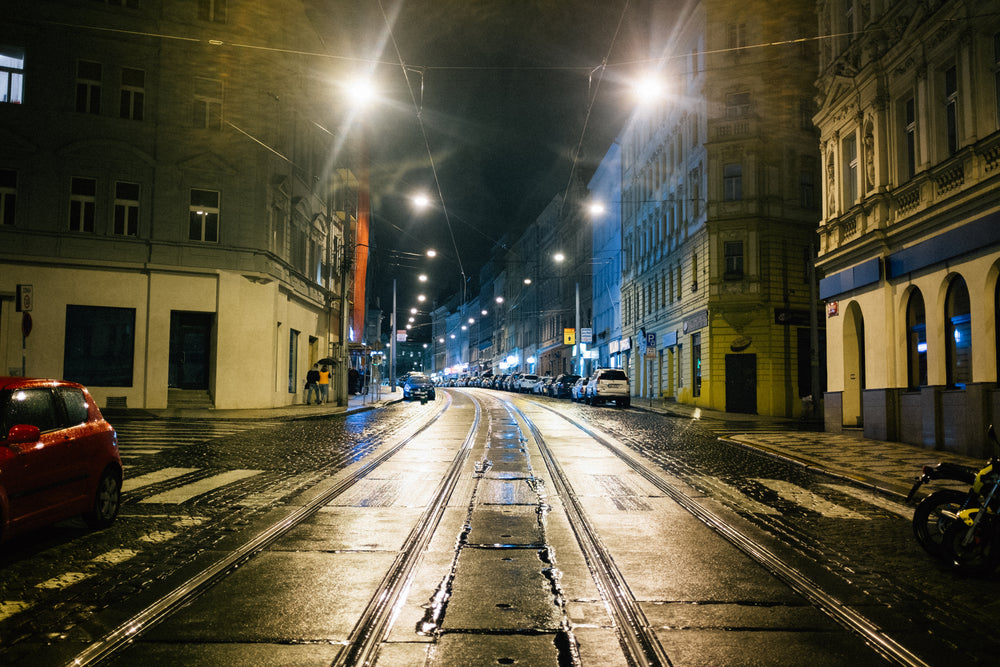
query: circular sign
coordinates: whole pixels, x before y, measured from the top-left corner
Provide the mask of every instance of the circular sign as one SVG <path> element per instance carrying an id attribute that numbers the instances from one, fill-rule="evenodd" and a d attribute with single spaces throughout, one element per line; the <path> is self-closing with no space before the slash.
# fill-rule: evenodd
<path id="1" fill-rule="evenodd" d="M 22 312 L 22 324 L 21 322 L 22 335 L 26 338 L 30 334 L 32 327 L 32 319 L 29 312 Z"/>

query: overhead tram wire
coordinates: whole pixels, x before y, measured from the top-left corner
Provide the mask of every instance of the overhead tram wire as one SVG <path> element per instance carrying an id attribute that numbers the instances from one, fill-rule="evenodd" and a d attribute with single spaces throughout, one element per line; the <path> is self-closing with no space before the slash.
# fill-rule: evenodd
<path id="1" fill-rule="evenodd" d="M 600 66 L 591 70 L 591 81 L 593 77 L 593 73 L 599 70 L 600 72 L 592 94 L 589 100 L 579 140 L 574 152 L 567 185 L 559 205 L 559 210 L 557 218 L 561 218 L 563 209 L 572 187 L 573 179 L 579 161 L 579 157 L 586 134 L 590 118 L 604 74 L 607 68 L 609 59 L 619 34 L 630 5 L 629 0 L 626 1 L 606 54 Z"/>
<path id="2" fill-rule="evenodd" d="M 467 278 L 455 237 L 439 176 L 422 116 L 423 70 L 414 70 L 406 65 L 403 58 L 393 31 L 393 27 L 385 11 L 382 0 L 378 0 L 378 5 L 386 26 L 388 36 L 392 43 L 410 95 L 416 113 L 416 117 L 421 133 L 445 222 L 448 229 L 461 277 L 462 297 L 461 303 L 463 308 L 466 300 Z M 421 73 L 421 102 L 419 103 L 413 89 L 410 77 L 412 70 Z"/>

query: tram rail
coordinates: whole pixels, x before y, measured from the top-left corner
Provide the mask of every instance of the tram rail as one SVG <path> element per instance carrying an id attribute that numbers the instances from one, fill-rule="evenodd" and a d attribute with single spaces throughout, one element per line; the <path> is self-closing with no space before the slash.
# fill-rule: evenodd
<path id="1" fill-rule="evenodd" d="M 542 409 L 556 415 L 619 459 L 626 467 L 760 565 L 815 608 L 858 637 L 879 656 L 893 663 L 915 667 L 927 664 L 869 620 L 822 589 L 792 565 L 669 482 L 661 471 L 617 440 L 584 423 L 579 417 L 553 409 L 542 402 L 476 391 L 459 392 L 474 404 L 475 416 L 465 436 L 388 569 L 371 596 L 333 664 L 337 666 L 374 664 L 398 617 L 421 558 L 435 534 L 447 506 L 464 475 L 470 470 L 469 461 L 476 442 L 491 436 L 493 425 L 482 415 L 497 407 L 513 418 L 522 440 L 539 451 L 547 472 L 612 625 L 627 664 L 638 667 L 671 665 L 671 660 L 614 557 L 613 550 L 607 546 L 597 523 L 591 520 L 573 482 L 531 412 Z M 441 392 L 442 406 L 358 466 L 351 473 L 277 523 L 263 529 L 237 549 L 214 562 L 167 593 L 77 655 L 70 665 L 92 665 L 102 662 L 203 593 L 369 475 L 446 416 L 455 402 L 450 392 Z M 562 633 L 571 645 L 559 654 L 561 663 L 582 664 L 571 627 L 564 621 Z M 478 477 L 488 466 L 485 460 L 475 466 Z"/>

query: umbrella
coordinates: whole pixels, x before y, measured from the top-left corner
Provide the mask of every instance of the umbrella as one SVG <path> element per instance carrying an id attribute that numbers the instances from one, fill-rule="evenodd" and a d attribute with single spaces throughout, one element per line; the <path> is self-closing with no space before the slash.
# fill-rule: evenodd
<path id="1" fill-rule="evenodd" d="M 316 363 L 320 365 L 335 365 L 337 362 L 337 360 L 332 358 L 327 357 L 319 360 Z"/>

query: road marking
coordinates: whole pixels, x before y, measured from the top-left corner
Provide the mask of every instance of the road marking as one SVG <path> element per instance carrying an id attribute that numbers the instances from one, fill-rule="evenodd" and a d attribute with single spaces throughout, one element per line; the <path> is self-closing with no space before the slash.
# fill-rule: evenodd
<path id="1" fill-rule="evenodd" d="M 129 549 L 115 549 L 98 556 L 92 559 L 92 562 L 105 565 L 115 565 L 126 561 L 134 557 L 141 552 Z"/>
<path id="2" fill-rule="evenodd" d="M 775 491 L 783 498 L 808 509 L 816 511 L 829 518 L 855 519 L 868 520 L 866 516 L 826 500 L 820 496 L 794 484 L 781 480 L 756 478 L 755 481 Z"/>
<path id="3" fill-rule="evenodd" d="M 861 490 L 846 485 L 832 484 L 822 484 L 824 486 L 853 497 L 898 515 L 908 520 L 912 519 L 914 508 L 888 500 L 873 492 Z"/>
<path id="4" fill-rule="evenodd" d="M 37 588 L 54 590 L 66 588 L 91 577 L 96 573 L 92 572 L 88 573 L 74 572 L 66 572 L 56 577 L 40 583 L 35 586 Z"/>
<path id="5" fill-rule="evenodd" d="M 263 472 L 258 470 L 233 470 L 154 495 L 138 502 L 146 504 L 156 503 L 163 504 L 177 504 L 185 502 L 191 499 L 232 483 L 254 476 Z"/>
<path id="6" fill-rule="evenodd" d="M 122 490 L 124 492 L 133 491 L 140 488 L 165 481 L 197 471 L 199 468 L 166 468 L 146 474 L 133 478 L 126 478 L 123 483 Z"/>
<path id="7" fill-rule="evenodd" d="M 31 607 L 31 603 L 20 601 L 0 601 L 0 621 L 4 620 L 14 615 Z"/>
<path id="8" fill-rule="evenodd" d="M 710 495 L 717 497 L 743 510 L 747 510 L 755 514 L 770 515 L 776 515 L 781 514 L 777 509 L 757 501 L 749 497 L 741 490 L 713 477 L 700 475 L 691 476 L 698 488 L 707 490 Z"/>

